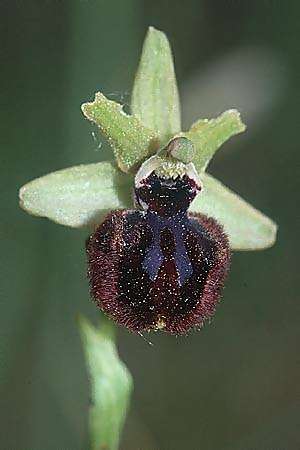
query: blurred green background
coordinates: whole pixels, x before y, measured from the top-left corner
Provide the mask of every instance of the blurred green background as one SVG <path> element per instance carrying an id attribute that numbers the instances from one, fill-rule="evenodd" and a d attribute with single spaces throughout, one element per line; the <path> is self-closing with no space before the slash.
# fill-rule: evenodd
<path id="1" fill-rule="evenodd" d="M 299 2 L 268 1 L 154 0 L 60 0 L 1 0 L 0 5 L 1 169 L 0 376 L 0 450 L 87 450 L 88 380 L 75 319 L 77 312 L 83 312 L 95 322 L 100 313 L 89 299 L 85 270 L 84 242 L 87 232 L 73 230 L 27 215 L 18 208 L 17 193 L 19 187 L 29 180 L 57 169 L 107 158 L 110 151 L 93 126 L 83 119 L 79 104 L 91 98 L 96 90 L 101 90 L 112 99 L 129 103 L 132 82 L 147 26 L 153 25 L 166 32 L 173 47 L 182 102 L 185 127 L 200 116 L 212 117 L 230 107 L 238 107 L 248 126 L 247 132 L 227 142 L 210 165 L 210 171 L 279 223 L 278 244 L 265 252 L 234 254 L 231 274 L 214 321 L 201 332 L 182 339 L 160 334 L 151 335 L 152 347 L 141 338 L 119 330 L 119 345 L 121 356 L 134 375 L 135 387 L 131 410 L 123 435 L 121 450 L 296 450 L 300 448 L 299 393 L 300 366 L 299 361 L 299 197 L 299 87 L 300 55 Z"/>

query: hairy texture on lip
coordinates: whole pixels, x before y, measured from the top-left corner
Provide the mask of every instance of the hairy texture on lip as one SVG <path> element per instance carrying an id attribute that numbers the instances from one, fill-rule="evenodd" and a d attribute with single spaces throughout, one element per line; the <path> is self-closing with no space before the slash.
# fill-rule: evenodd
<path id="1" fill-rule="evenodd" d="M 99 307 L 117 322 L 134 332 L 139 332 L 159 329 L 174 334 L 185 334 L 192 328 L 200 328 L 206 320 L 213 315 L 220 296 L 220 292 L 229 267 L 230 255 L 228 240 L 221 227 L 216 221 L 201 214 L 188 214 L 184 227 L 183 239 L 187 255 L 193 269 L 181 285 L 178 276 L 180 260 L 176 261 L 176 240 L 172 231 L 167 227 L 160 232 L 160 246 L 163 258 L 156 276 L 152 281 L 143 263 L 153 237 L 153 232 L 147 220 L 147 213 L 136 211 L 123 210 L 110 213 L 87 241 L 88 273 L 92 296 Z"/>

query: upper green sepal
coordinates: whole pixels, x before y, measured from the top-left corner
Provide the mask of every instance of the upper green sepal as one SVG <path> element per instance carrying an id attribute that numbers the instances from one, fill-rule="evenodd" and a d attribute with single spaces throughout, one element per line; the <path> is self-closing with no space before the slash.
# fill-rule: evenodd
<path id="1" fill-rule="evenodd" d="M 115 327 L 112 321 L 104 317 L 102 319 L 99 328 L 96 328 L 80 315 L 79 320 L 79 326 L 88 368 L 91 387 L 91 404 L 89 421 L 90 435 L 90 450 L 96 450 L 105 449 L 114 450 L 118 449 L 120 437 L 129 403 L 133 384 L 131 375 L 125 365 L 120 359 L 118 355 L 114 337 Z"/>
<path id="2" fill-rule="evenodd" d="M 168 39 L 164 33 L 150 26 L 143 45 L 141 58 L 134 82 L 131 101 L 131 112 L 147 127 L 155 132 L 159 139 L 161 148 L 166 142 L 181 130 L 180 109 L 180 104 L 175 72 L 172 53 Z"/>
<path id="3" fill-rule="evenodd" d="M 144 160 L 158 149 L 158 139 L 155 132 L 143 125 L 139 119 L 135 116 L 126 114 L 123 109 L 122 105 L 106 98 L 101 92 L 95 93 L 95 98 L 93 102 L 86 103 L 82 105 L 82 111 L 87 118 L 97 124 L 102 132 L 108 140 L 114 150 L 115 157 L 118 165 L 122 171 L 129 172 L 138 167 Z"/>
<path id="4" fill-rule="evenodd" d="M 48 218 L 60 224 L 72 227 L 81 227 L 100 223 L 106 213 L 113 209 L 130 208 L 132 204 L 131 195 L 133 180 L 131 176 L 123 174 L 112 162 L 102 162 L 98 163 L 77 166 L 51 173 L 36 179 L 28 183 L 21 188 L 19 193 L 20 205 L 24 210 L 31 214 Z"/>

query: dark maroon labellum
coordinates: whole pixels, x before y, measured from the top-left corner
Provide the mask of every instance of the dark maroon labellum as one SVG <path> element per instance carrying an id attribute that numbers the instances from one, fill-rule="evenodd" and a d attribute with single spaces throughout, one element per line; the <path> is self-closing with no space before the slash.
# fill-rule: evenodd
<path id="1" fill-rule="evenodd" d="M 137 203 L 144 210 L 121 210 L 110 213 L 87 241 L 88 271 L 92 296 L 100 308 L 117 322 L 135 332 L 147 331 L 160 329 L 173 334 L 183 334 L 195 327 L 200 328 L 206 319 L 210 318 L 214 313 L 223 283 L 229 268 L 230 254 L 228 240 L 221 226 L 213 219 L 201 214 L 187 213 L 188 207 L 201 188 L 197 182 L 186 174 L 175 178 L 166 178 L 153 172 L 134 189 Z"/>

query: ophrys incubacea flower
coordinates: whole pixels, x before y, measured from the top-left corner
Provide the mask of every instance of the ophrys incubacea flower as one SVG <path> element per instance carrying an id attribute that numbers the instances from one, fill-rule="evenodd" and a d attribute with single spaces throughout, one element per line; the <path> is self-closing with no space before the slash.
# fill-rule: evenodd
<path id="1" fill-rule="evenodd" d="M 228 110 L 216 119 L 200 119 L 187 132 L 181 131 L 179 99 L 170 46 L 164 34 L 150 27 L 146 38 L 132 94 L 131 115 L 125 113 L 121 105 L 108 99 L 102 93 L 97 93 L 93 102 L 84 104 L 82 109 L 86 117 L 97 124 L 113 148 L 115 160 L 79 166 L 53 173 L 28 183 L 20 191 L 21 206 L 32 214 L 47 217 L 59 223 L 73 227 L 91 225 L 96 229 L 88 241 L 87 246 L 91 292 L 100 308 L 119 323 L 135 331 L 160 329 L 173 333 L 184 333 L 194 327 L 201 327 L 205 319 L 213 314 L 228 267 L 230 255 L 229 247 L 233 250 L 256 250 L 272 246 L 276 236 L 276 224 L 205 172 L 208 164 L 218 148 L 229 138 L 245 129 L 237 110 Z"/>

